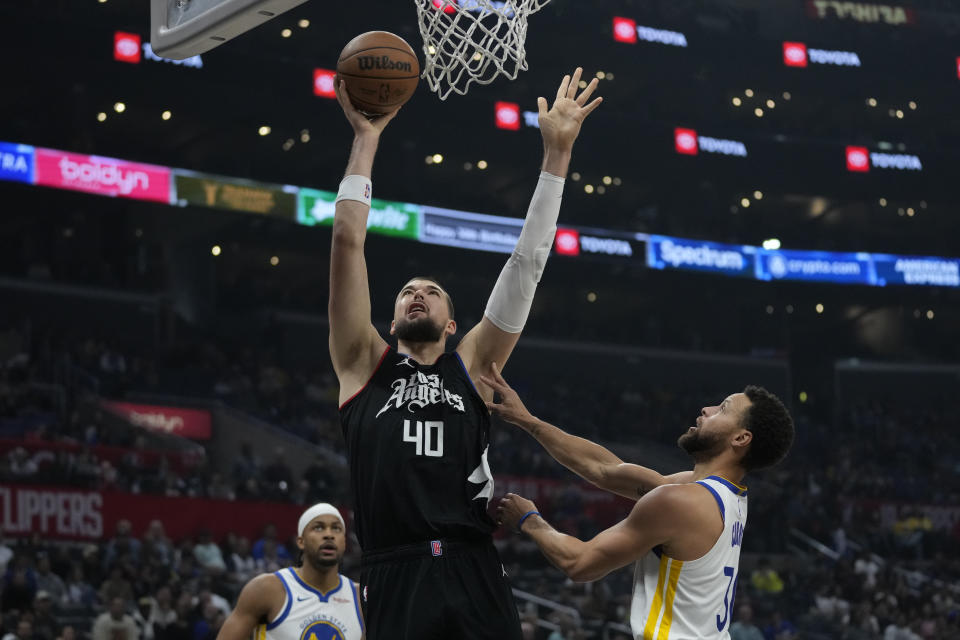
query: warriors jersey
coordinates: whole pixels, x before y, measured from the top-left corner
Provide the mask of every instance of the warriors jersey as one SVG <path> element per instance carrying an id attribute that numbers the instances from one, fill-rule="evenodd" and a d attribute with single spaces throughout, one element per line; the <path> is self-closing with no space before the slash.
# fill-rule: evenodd
<path id="1" fill-rule="evenodd" d="M 388 346 L 368 383 L 339 409 L 350 463 L 351 487 L 354 495 L 356 532 L 364 552 L 438 539 L 474 540 L 488 538 L 496 526 L 487 513 L 487 504 L 493 493 L 493 481 L 487 460 L 491 416 L 456 352 L 445 353 L 433 364 L 422 364 Z"/>
<path id="2" fill-rule="evenodd" d="M 747 516 L 747 489 L 718 476 L 711 476 L 696 483 L 710 491 L 715 499 L 724 523 L 723 531 L 710 551 L 696 560 L 680 561 L 669 557 L 657 546 L 637 562 L 631 613 L 631 626 L 636 640 L 679 640 L 728 639 L 733 615 L 742 538 Z"/>
<path id="3" fill-rule="evenodd" d="M 364 632 L 356 586 L 349 578 L 341 575 L 339 585 L 325 594 L 306 584 L 291 566 L 274 573 L 284 585 L 286 598 L 278 618 L 257 628 L 254 640 L 360 640 Z"/>

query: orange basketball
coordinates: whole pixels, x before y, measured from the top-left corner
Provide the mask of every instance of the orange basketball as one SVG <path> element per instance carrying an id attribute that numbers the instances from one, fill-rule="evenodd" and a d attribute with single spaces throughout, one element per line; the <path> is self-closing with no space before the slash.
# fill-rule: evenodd
<path id="1" fill-rule="evenodd" d="M 337 65 L 338 76 L 344 80 L 347 93 L 353 105 L 359 110 L 367 113 L 380 114 L 392 111 L 409 100 L 418 84 L 420 69 L 418 58 L 409 44 L 399 36 L 385 31 L 372 31 L 360 35 L 349 42 L 341 52 Z"/>

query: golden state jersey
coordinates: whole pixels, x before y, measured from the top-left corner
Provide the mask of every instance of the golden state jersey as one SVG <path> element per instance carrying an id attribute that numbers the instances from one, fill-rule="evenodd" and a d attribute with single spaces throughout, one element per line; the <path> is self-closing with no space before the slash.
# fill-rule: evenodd
<path id="1" fill-rule="evenodd" d="M 723 531 L 710 551 L 698 559 L 684 562 L 670 558 L 657 546 L 636 563 L 631 615 L 631 627 L 636 640 L 724 640 L 729 638 L 729 627 L 732 622 L 742 540 L 747 514 L 747 489 L 718 476 L 711 476 L 696 483 L 712 493 L 719 508 L 724 524 Z"/>
<path id="2" fill-rule="evenodd" d="M 360 640 L 364 631 L 356 585 L 348 578 L 341 574 L 338 586 L 325 594 L 308 585 L 299 576 L 291 566 L 274 573 L 284 585 L 286 596 L 281 612 L 276 619 L 256 629 L 254 640 Z"/>

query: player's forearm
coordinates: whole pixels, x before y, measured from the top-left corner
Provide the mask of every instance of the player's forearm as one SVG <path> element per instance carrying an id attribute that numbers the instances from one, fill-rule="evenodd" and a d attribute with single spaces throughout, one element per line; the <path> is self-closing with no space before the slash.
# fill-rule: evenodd
<path id="1" fill-rule="evenodd" d="M 549 562 L 573 580 L 580 578 L 580 560 L 585 549 L 586 543 L 572 536 L 558 532 L 540 516 L 532 515 L 523 522 L 522 532 L 526 534 L 535 542 Z"/>
<path id="2" fill-rule="evenodd" d="M 379 134 L 367 133 L 355 135 L 350 155 L 345 173 L 345 175 L 361 175 L 371 179 L 372 176 L 372 168 L 379 141 Z"/>
<path id="3" fill-rule="evenodd" d="M 353 199 L 340 200 L 338 196 L 338 201 L 335 206 L 335 210 L 333 230 L 334 247 L 353 245 L 362 246 L 365 239 L 369 212 L 369 204 Z M 371 180 L 373 164 L 379 140 L 379 135 L 371 134 L 358 134 L 354 139 L 346 170 L 345 176 L 361 176 L 367 180 Z"/>
<path id="4" fill-rule="evenodd" d="M 555 176 L 562 178 L 566 177 L 571 159 L 571 150 L 552 147 L 545 147 L 543 164 L 542 165 L 542 170 Z"/>
<path id="5" fill-rule="evenodd" d="M 553 425 L 534 417 L 530 417 L 519 425 L 538 441 L 555 460 L 587 481 L 599 486 L 603 487 L 603 468 L 622 464 L 621 460 L 609 450 L 588 440 L 572 435 Z"/>

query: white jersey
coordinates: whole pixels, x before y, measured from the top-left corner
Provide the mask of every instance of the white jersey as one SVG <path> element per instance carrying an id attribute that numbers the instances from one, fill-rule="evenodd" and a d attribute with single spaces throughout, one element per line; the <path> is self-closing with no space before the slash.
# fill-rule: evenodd
<path id="1" fill-rule="evenodd" d="M 718 476 L 711 476 L 696 483 L 713 493 L 723 518 L 724 528 L 714 546 L 704 555 L 696 560 L 681 561 L 668 557 L 658 546 L 645 555 L 636 564 L 631 614 L 631 627 L 636 640 L 728 640 L 734 604 L 742 539 L 747 516 L 747 489 Z"/>
<path id="2" fill-rule="evenodd" d="M 285 601 L 280 613 L 275 620 L 258 626 L 253 640 L 360 640 L 364 632 L 356 586 L 349 578 L 341 575 L 339 585 L 325 594 L 306 584 L 291 566 L 275 573 L 285 587 Z"/>

